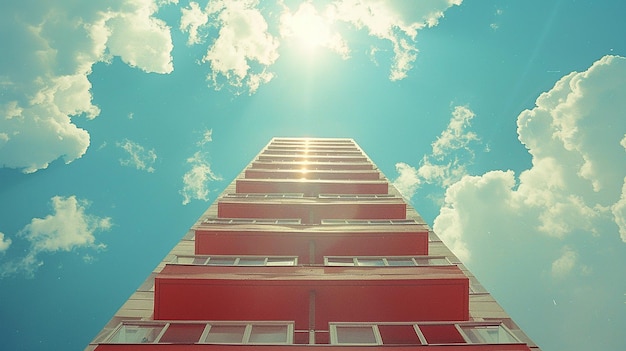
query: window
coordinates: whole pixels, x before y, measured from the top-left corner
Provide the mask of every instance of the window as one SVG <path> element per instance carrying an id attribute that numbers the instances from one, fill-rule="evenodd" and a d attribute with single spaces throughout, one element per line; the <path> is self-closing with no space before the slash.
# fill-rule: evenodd
<path id="1" fill-rule="evenodd" d="M 143 321 L 145 322 L 125 322 L 116 329 L 105 343 L 141 344 L 145 343 L 170 344 L 174 343 L 183 344 L 209 343 L 214 344 L 293 344 L 294 322 L 231 322 L 227 321 L 211 322 L 194 322 L 176 321 L 160 323 Z"/>
<path id="2" fill-rule="evenodd" d="M 325 219 L 321 220 L 321 225 L 416 225 L 418 224 L 415 220 L 411 219 L 403 219 L 381 220 L 365 220 L 343 219 Z"/>
<path id="3" fill-rule="evenodd" d="M 206 218 L 203 222 L 203 224 L 277 224 L 294 225 L 301 224 L 301 219 L 275 219 L 261 218 L 257 219 L 253 218 Z"/>
<path id="4" fill-rule="evenodd" d="M 133 344 L 148 343 L 153 343 L 157 340 L 166 324 L 150 324 L 146 325 L 136 324 L 126 324 L 120 326 L 108 341 L 110 343 L 129 343 Z"/>
<path id="5" fill-rule="evenodd" d="M 471 322 L 466 323 L 434 322 L 420 322 L 414 323 L 394 322 L 372 324 L 366 323 L 350 323 L 336 322 L 329 323 L 330 339 L 331 344 L 340 345 L 403 345 L 472 344 L 500 344 L 521 343 L 501 324 L 490 324 Z"/>
<path id="6" fill-rule="evenodd" d="M 452 265 L 445 256 L 419 256 L 407 257 L 403 256 L 381 257 L 372 256 L 354 257 L 328 256 L 324 258 L 326 266 L 431 266 Z"/>
<path id="7" fill-rule="evenodd" d="M 297 257 L 293 256 L 202 256 L 198 255 L 190 256 L 177 256 L 175 263 L 179 264 L 196 265 L 221 266 L 293 266 L 297 265 Z"/>
<path id="8" fill-rule="evenodd" d="M 478 344 L 483 343 L 489 344 L 520 343 L 503 325 L 468 325 L 466 326 L 459 326 L 460 330 L 465 334 L 469 342 Z"/>
<path id="9" fill-rule="evenodd" d="M 354 325 L 348 324 L 330 324 L 331 344 L 354 345 L 381 345 L 382 343 L 378 330 L 375 325 L 355 324 Z"/>
<path id="10" fill-rule="evenodd" d="M 222 344 L 291 344 L 293 341 L 293 323 L 289 322 L 279 323 L 240 323 L 234 322 L 232 323 L 219 323 L 211 324 L 206 337 L 201 342 L 205 343 Z"/>

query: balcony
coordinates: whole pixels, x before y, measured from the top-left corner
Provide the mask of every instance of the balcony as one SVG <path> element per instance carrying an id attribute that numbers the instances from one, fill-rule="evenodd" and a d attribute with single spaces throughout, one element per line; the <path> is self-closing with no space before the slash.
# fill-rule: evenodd
<path id="1" fill-rule="evenodd" d="M 193 320 L 217 319 L 222 320 L 293 320 L 297 328 L 307 329 L 312 318 L 317 329 L 335 320 L 349 320 L 358 322 L 377 321 L 408 321 L 419 320 L 442 321 L 447 320 L 456 321 L 469 319 L 469 280 L 457 266 L 375 267 L 261 266 L 205 266 L 168 264 L 155 278 L 155 296 L 154 319 Z"/>
<path id="2" fill-rule="evenodd" d="M 428 228 L 413 221 L 369 220 L 358 221 L 352 220 L 337 220 L 317 226 L 299 224 L 301 219 L 280 219 L 260 218 L 256 219 L 240 218 L 210 218 L 195 228 L 195 253 L 207 255 L 266 255 L 285 256 L 294 255 L 299 257 L 301 263 L 322 264 L 325 256 L 411 256 L 428 254 Z"/>
<path id="3" fill-rule="evenodd" d="M 395 351 L 422 350 L 463 351 L 482 350 L 480 351 L 531 350 L 528 346 L 519 340 L 502 324 L 491 322 L 454 322 L 366 323 L 330 322 L 325 330 L 307 330 L 295 329 L 293 322 L 285 321 L 128 321 L 120 324 L 95 350 L 220 350 L 227 346 L 229 350 L 267 350 L 302 351 L 318 346 L 333 350 L 364 350 L 373 351 L 384 350 L 391 345 Z"/>
<path id="4" fill-rule="evenodd" d="M 303 179 L 236 179 L 236 193 L 302 193 L 306 196 L 316 196 L 322 193 L 347 194 L 387 194 L 388 190 L 388 183 L 384 180 L 349 181 L 335 180 Z"/>
<path id="5" fill-rule="evenodd" d="M 371 162 L 320 162 L 298 161 L 254 161 L 251 165 L 251 169 L 270 169 L 277 170 L 275 169 L 296 170 L 306 169 L 313 170 L 371 170 L 375 168 Z"/>
<path id="6" fill-rule="evenodd" d="M 316 156 L 298 155 L 280 154 L 272 155 L 260 154 L 257 158 L 258 161 L 299 161 L 322 162 L 366 162 L 369 160 L 364 156 L 359 156 L 355 155 L 349 156 L 333 156 L 329 155 L 325 156 Z"/>
<path id="7" fill-rule="evenodd" d="M 355 199 L 325 199 L 269 198 L 257 199 L 246 197 L 227 196 L 218 199 L 218 217 L 223 218 L 299 218 L 305 224 L 318 224 L 327 219 L 343 219 L 347 218 L 358 219 L 406 219 L 406 205 L 402 199 L 395 197 Z"/>
<path id="8" fill-rule="evenodd" d="M 284 170 L 270 170 L 250 168 L 245 171 L 245 178 L 250 179 L 305 179 L 318 180 L 322 179 L 327 180 L 380 180 L 381 178 L 380 173 L 374 169 L 368 170 L 311 170 L 307 169 L 291 170 L 292 169 Z"/>

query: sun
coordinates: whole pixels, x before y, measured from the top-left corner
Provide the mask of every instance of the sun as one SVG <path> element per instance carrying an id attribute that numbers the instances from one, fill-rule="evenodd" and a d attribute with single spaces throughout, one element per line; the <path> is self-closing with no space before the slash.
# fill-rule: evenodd
<path id="1" fill-rule="evenodd" d="M 320 47 L 328 47 L 332 40 L 331 25 L 327 19 L 320 15 L 312 4 L 303 2 L 295 13 L 287 13 L 282 15 L 281 22 L 281 32 L 284 37 L 289 37 L 299 46 L 307 51 L 311 51 Z"/>

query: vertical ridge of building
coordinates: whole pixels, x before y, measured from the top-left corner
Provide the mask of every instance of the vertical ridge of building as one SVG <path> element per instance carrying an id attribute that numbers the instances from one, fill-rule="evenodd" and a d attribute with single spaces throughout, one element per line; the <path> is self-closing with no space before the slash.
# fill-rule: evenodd
<path id="1" fill-rule="evenodd" d="M 268 350 L 301 351 L 321 347 L 337 350 L 468 350 L 539 350 L 467 269 L 428 226 L 355 142 L 346 138 L 273 138 L 206 211 L 88 346 L 85 350 L 223 350 Z"/>

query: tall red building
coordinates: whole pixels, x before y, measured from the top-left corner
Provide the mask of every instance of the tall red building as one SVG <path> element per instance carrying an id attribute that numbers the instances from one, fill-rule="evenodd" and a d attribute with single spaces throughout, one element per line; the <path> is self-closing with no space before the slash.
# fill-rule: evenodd
<path id="1" fill-rule="evenodd" d="M 352 139 L 274 138 L 216 200 L 86 349 L 102 351 L 117 350 L 271 350 L 298 351 L 319 348 L 331 350 L 440 350 L 445 351 L 494 350 L 539 350 L 407 203 Z"/>

